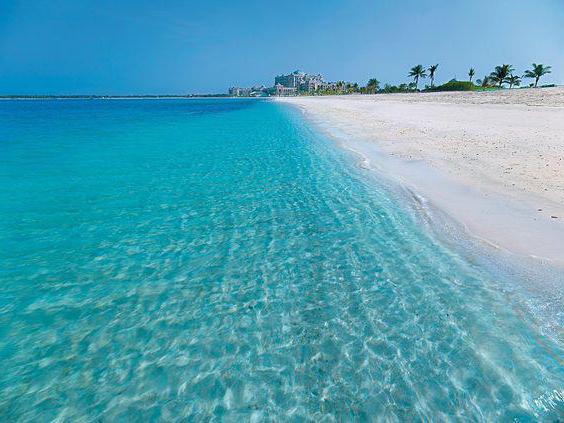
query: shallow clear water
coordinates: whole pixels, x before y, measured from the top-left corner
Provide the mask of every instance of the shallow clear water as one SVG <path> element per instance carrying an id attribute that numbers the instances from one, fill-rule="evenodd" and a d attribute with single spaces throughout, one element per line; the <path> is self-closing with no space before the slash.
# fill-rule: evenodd
<path id="1" fill-rule="evenodd" d="M 0 391 L 0 421 L 97 420 L 282 420 L 451 420 L 518 421 L 553 420 L 563 417 L 563 346 L 539 333 L 532 322 L 498 286 L 500 276 L 485 272 L 436 241 L 406 213 L 388 187 L 369 178 L 350 156 L 310 129 L 297 113 L 273 102 L 224 100 L 148 101 L 0 101 Z"/>

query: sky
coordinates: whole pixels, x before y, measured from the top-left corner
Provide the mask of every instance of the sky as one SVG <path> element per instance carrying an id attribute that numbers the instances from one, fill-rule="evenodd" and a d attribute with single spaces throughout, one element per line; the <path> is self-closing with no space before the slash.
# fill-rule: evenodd
<path id="1" fill-rule="evenodd" d="M 296 1 L 246 0 L 0 0 L 0 94 L 177 94 L 226 92 L 229 86 L 273 85 L 274 76 L 298 69 L 312 73 L 321 73 L 328 81 L 343 80 L 364 83 L 373 76 L 383 83 L 409 82 L 408 69 L 417 64 L 427 65 L 439 63 L 436 82 L 444 82 L 453 78 L 466 79 L 469 67 L 475 67 L 478 78 L 489 73 L 497 64 L 510 63 L 520 75 L 533 62 L 551 65 L 554 71 L 541 82 L 564 84 L 564 0 L 300 0 Z"/>

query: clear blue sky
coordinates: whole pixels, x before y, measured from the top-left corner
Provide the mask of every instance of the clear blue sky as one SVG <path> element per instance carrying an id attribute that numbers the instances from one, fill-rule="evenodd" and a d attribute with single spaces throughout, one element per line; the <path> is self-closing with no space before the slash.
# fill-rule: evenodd
<path id="1" fill-rule="evenodd" d="M 437 80 L 465 79 L 469 66 L 476 67 L 478 78 L 490 72 L 496 64 L 511 63 L 520 73 L 533 62 L 551 64 L 554 72 L 543 81 L 564 83 L 564 0 L 305 0 L 291 2 L 262 0 L 136 0 L 0 0 L 0 94 L 75 94 L 80 93 L 113 94 L 225 92 L 230 85 L 248 86 L 257 83 L 272 85 L 274 75 L 298 69 L 322 74 L 329 80 L 365 81 L 373 76 L 384 82 L 396 83 L 407 82 L 408 68 L 416 64 L 440 64 Z"/>

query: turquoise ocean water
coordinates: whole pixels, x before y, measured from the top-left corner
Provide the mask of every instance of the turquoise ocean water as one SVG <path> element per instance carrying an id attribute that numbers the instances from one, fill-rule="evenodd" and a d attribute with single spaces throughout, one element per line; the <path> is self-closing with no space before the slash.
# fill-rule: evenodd
<path id="1" fill-rule="evenodd" d="M 553 421 L 563 418 L 563 347 L 556 339 L 541 334 L 532 318 L 518 310 L 511 296 L 499 288 L 500 278 L 443 245 L 416 222 L 387 187 L 356 166 L 354 159 L 305 123 L 298 112 L 273 102 L 249 100 L 83 101 L 0 101 L 0 421 L 128 421 L 159 420 L 208 421 L 284 420 L 362 421 L 377 418 L 393 421 Z"/>

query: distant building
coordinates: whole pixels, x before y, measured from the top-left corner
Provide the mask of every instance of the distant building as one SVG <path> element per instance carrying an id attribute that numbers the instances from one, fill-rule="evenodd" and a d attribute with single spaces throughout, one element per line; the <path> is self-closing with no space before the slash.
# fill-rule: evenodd
<path id="1" fill-rule="evenodd" d="M 268 96 L 268 89 L 262 85 L 258 86 L 253 86 L 250 90 L 250 96 L 253 97 L 259 97 Z"/>
<path id="2" fill-rule="evenodd" d="M 276 76 L 274 82 L 275 86 L 278 85 L 289 88 L 294 88 L 298 89 L 301 82 L 303 81 L 305 74 L 298 71 L 292 73 L 287 75 L 282 75 Z"/>
<path id="3" fill-rule="evenodd" d="M 233 97 L 249 97 L 251 94 L 251 88 L 250 88 L 231 87 L 230 89 L 229 87 L 229 95 Z"/>
<path id="4" fill-rule="evenodd" d="M 294 96 L 305 93 L 312 94 L 333 85 L 323 81 L 322 75 L 318 74 L 309 74 L 297 70 L 289 74 L 276 76 L 274 82 L 274 86 L 267 88 L 262 85 L 254 86 L 250 88 L 233 87 L 229 88 L 229 96 L 234 97 L 260 97 L 273 95 L 280 96 Z"/>
<path id="5" fill-rule="evenodd" d="M 320 85 L 320 89 L 326 91 L 342 91 L 344 85 L 341 85 L 335 82 L 324 82 Z"/>
<path id="6" fill-rule="evenodd" d="M 295 87 L 286 87 L 279 83 L 277 83 L 274 88 L 275 88 L 274 92 L 276 96 L 296 96 L 298 92 L 297 88 Z"/>
<path id="7" fill-rule="evenodd" d="M 301 72 L 297 70 L 292 73 L 287 75 L 280 75 L 275 77 L 275 87 L 280 84 L 282 87 L 294 89 L 296 93 L 301 92 L 306 92 L 310 93 L 315 91 L 323 85 L 323 77 L 320 75 L 313 75 Z"/>

